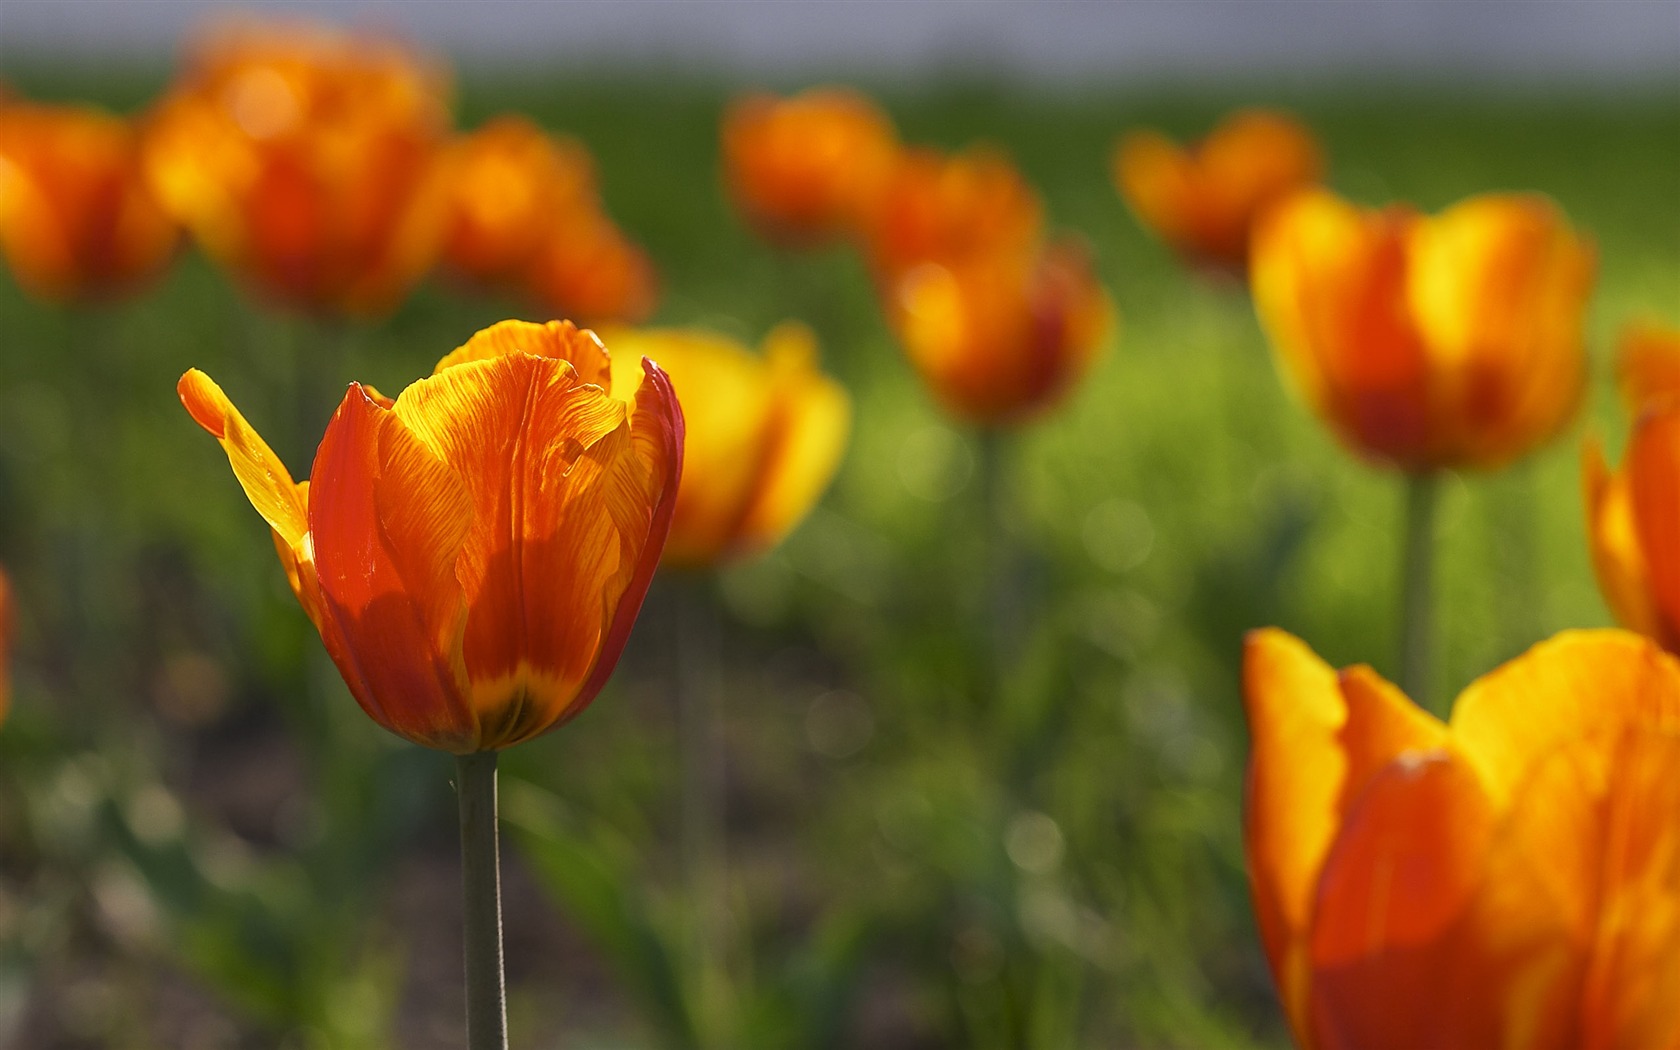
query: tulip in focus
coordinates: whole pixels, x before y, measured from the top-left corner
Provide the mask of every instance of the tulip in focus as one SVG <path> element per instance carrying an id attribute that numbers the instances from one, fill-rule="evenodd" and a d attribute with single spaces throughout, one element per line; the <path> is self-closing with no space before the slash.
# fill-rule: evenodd
<path id="1" fill-rule="evenodd" d="M 929 260 L 899 276 L 887 305 L 888 319 L 915 367 L 942 404 L 957 416 L 988 426 L 1017 423 L 1042 413 L 1060 401 L 1089 368 L 1113 330 L 1116 311 L 1095 275 L 1086 252 L 1078 244 L 1061 243 L 1039 251 L 999 253 L 948 263 Z"/>
<path id="2" fill-rule="evenodd" d="M 179 229 L 147 187 L 142 170 L 139 137 L 132 123 L 94 108 L 0 102 L 0 245 L 18 282 L 33 295 L 52 301 L 109 298 L 138 290 L 161 274 L 173 257 L 179 241 Z"/>
<path id="3" fill-rule="evenodd" d="M 1619 622 L 1652 638 L 1671 651 L 1680 651 L 1680 333 L 1653 326 L 1641 326 L 1624 333 L 1619 362 L 1624 396 L 1629 410 L 1637 415 L 1621 472 L 1611 471 L 1598 440 L 1589 440 L 1583 453 L 1583 477 L 1589 541 L 1601 592 Z"/>
<path id="4" fill-rule="evenodd" d="M 1335 672 L 1297 639 L 1273 629 L 1249 636 L 1243 685 L 1252 742 L 1246 811 L 1246 853 L 1258 924 L 1284 1009 L 1303 1050 L 1671 1050 L 1680 1044 L 1680 706 L 1680 664 L 1644 639 L 1618 631 L 1569 632 L 1544 643 L 1473 684 L 1458 699 L 1448 724 L 1429 716 L 1366 666 Z"/>
<path id="5" fill-rule="evenodd" d="M 1267 214 L 1256 229 L 1251 275 L 1254 303 L 1282 370 L 1310 405 L 1354 451 L 1416 473 L 1442 467 L 1496 468 L 1530 451 L 1565 427 L 1579 404 L 1586 371 L 1581 318 L 1594 281 L 1594 253 L 1550 200 L 1536 195 L 1485 195 L 1468 199 L 1434 216 L 1420 216 L 1402 207 L 1367 212 L 1322 190 L 1300 192 Z"/>
<path id="6" fill-rule="evenodd" d="M 582 712 L 613 670 L 660 557 L 675 506 L 682 462 L 683 416 L 666 374 L 645 359 L 636 378 L 622 377 L 615 395 L 608 353 L 592 333 L 562 321 L 541 325 L 507 321 L 480 332 L 393 401 L 353 383 L 325 431 L 309 480 L 298 484 L 214 382 L 196 369 L 183 376 L 178 391 L 194 419 L 221 442 L 249 499 L 270 526 L 289 581 L 360 706 L 379 724 L 409 741 L 463 755 L 504 748 L 546 732 Z"/>
<path id="7" fill-rule="evenodd" d="M 1183 147 L 1155 130 L 1136 130 L 1123 137 L 1113 155 L 1112 172 L 1115 185 L 1141 224 L 1190 260 L 1242 274 L 1247 266 L 1250 231 L 1262 210 L 1293 192 L 1317 183 L 1325 170 L 1322 150 L 1311 132 L 1287 114 L 1252 108 L 1231 114 L 1198 143 Z"/>
<path id="8" fill-rule="evenodd" d="M 447 76 L 393 42 L 306 25 L 239 22 L 205 38 L 153 115 L 147 141 L 147 169 L 160 196 L 211 256 L 261 295 L 286 305 L 319 313 L 378 314 L 390 310 L 433 263 L 443 231 L 444 187 L 439 159 L 450 122 Z"/>
<path id="9" fill-rule="evenodd" d="M 629 363 L 641 356 L 658 361 L 685 406 L 685 480 L 680 488 L 663 561 L 669 567 L 700 568 L 771 549 L 805 517 L 831 480 L 844 453 L 851 419 L 851 403 L 843 387 L 817 369 L 815 337 L 802 325 L 786 322 L 767 335 L 761 357 L 725 337 L 701 331 L 676 329 L 608 332 L 608 339 L 617 352 L 613 371 L 616 394 L 638 381 Z"/>
<path id="10" fill-rule="evenodd" d="M 858 234 L 892 171 L 898 147 L 892 123 L 869 99 L 849 89 L 816 88 L 783 100 L 767 94 L 753 94 L 732 104 L 722 123 L 722 148 L 725 178 L 735 202 L 754 227 L 770 241 L 791 246 L 812 246 Z"/>
<path id="11" fill-rule="evenodd" d="M 448 158 L 449 215 L 443 260 L 458 275 L 485 288 L 502 288 L 527 298 L 547 312 L 598 321 L 638 321 L 652 312 L 658 290 L 649 258 L 607 216 L 598 190 L 592 158 L 579 142 L 549 135 L 524 117 L 502 116 L 457 141 Z"/>

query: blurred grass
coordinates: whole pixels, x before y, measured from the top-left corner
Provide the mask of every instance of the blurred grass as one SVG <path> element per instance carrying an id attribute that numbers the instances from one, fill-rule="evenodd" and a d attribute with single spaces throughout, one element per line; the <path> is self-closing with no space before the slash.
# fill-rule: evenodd
<path id="1" fill-rule="evenodd" d="M 976 437 L 940 418 L 889 341 L 859 262 L 845 251 L 785 257 L 759 244 L 733 217 L 717 180 L 716 120 L 730 93 L 723 82 L 560 74 L 494 80 L 466 73 L 460 125 L 517 108 L 595 151 L 610 211 L 657 259 L 666 287 L 658 322 L 708 325 L 752 341 L 786 315 L 810 321 L 858 404 L 853 448 L 826 502 L 781 550 L 707 584 L 722 607 L 731 938 L 723 974 L 698 974 L 679 858 L 670 580 L 657 585 L 613 685 L 573 726 L 506 756 L 510 843 L 509 946 L 516 1045 L 772 1047 L 1274 1047 L 1286 1044 L 1249 914 L 1238 828 L 1245 740 L 1235 684 L 1242 631 L 1269 623 L 1296 631 L 1330 660 L 1394 673 L 1398 480 L 1348 458 L 1278 385 L 1243 292 L 1192 275 L 1136 227 L 1107 182 L 1106 154 L 1117 133 L 1139 123 L 1193 136 L 1233 105 L 1271 102 L 1295 109 L 1324 136 L 1338 189 L 1369 203 L 1405 198 L 1432 209 L 1485 189 L 1550 193 L 1599 246 L 1602 276 L 1587 328 L 1597 381 L 1577 427 L 1505 475 L 1452 477 L 1444 497 L 1436 691 L 1441 697 L 1556 629 L 1606 623 L 1583 542 L 1576 458 L 1581 434 L 1596 428 L 1617 448 L 1625 428 L 1607 380 L 1615 331 L 1637 314 L 1680 325 L 1680 103 L 1671 83 L 1640 91 L 1515 93 L 1353 84 L 1214 86 L 1047 93 L 979 81 L 875 87 L 908 141 L 955 147 L 981 137 L 1006 147 L 1045 195 L 1054 223 L 1088 237 L 1122 312 L 1121 340 L 1063 411 L 1003 443 L 1027 612 L 1014 674 L 988 685 Z M 0 739 L 0 1036 L 21 1047 L 443 1047 L 460 1036 L 448 763 L 387 738 L 355 709 L 324 658 L 221 454 L 175 404 L 174 379 L 193 364 L 212 373 L 297 472 L 349 378 L 396 391 L 481 325 L 521 310 L 429 286 L 385 323 L 336 329 L 268 312 L 189 254 L 158 289 L 134 302 L 77 314 L 39 306 L 0 280 L 0 558 L 14 570 L 23 604 L 17 707 Z M 164 76 L 23 68 L 4 71 L 24 94 L 138 106 Z"/>

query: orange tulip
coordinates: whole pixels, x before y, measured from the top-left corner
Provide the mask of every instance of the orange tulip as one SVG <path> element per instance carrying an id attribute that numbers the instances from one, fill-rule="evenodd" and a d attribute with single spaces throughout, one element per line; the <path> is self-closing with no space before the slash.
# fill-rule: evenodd
<path id="1" fill-rule="evenodd" d="M 575 222 L 553 230 L 527 265 L 523 280 L 523 289 L 530 299 L 550 312 L 571 313 L 596 322 L 639 322 L 652 313 L 658 298 L 658 282 L 652 262 L 611 220 L 599 213 L 578 216 Z"/>
<path id="2" fill-rule="evenodd" d="M 445 76 L 392 43 L 308 26 L 238 25 L 208 38 L 153 116 L 147 147 L 147 166 L 159 194 L 211 256 L 261 293 L 286 305 L 315 311 L 378 314 L 391 308 L 433 263 L 443 230 L 444 183 L 438 161 L 450 121 Z"/>
<path id="3" fill-rule="evenodd" d="M 1069 243 L 1042 250 L 989 254 L 957 262 L 926 262 L 900 275 L 887 304 L 889 320 L 915 367 L 948 410 L 985 426 L 1019 422 L 1055 405 L 1087 370 L 1113 328 L 1115 311 L 1082 249 Z"/>
<path id="4" fill-rule="evenodd" d="M 722 144 L 725 179 L 738 206 L 758 231 L 773 242 L 791 245 L 812 245 L 854 235 L 870 212 L 891 171 L 898 147 L 891 121 L 864 96 L 844 88 L 816 88 L 786 99 L 758 93 L 733 103 L 723 121 Z"/>
<path id="5" fill-rule="evenodd" d="M 1155 130 L 1138 130 L 1125 135 L 1114 151 L 1112 165 L 1113 182 L 1142 225 L 1190 259 L 1241 274 L 1247 266 L 1251 227 L 1262 210 L 1294 191 L 1319 182 L 1325 165 L 1322 152 L 1312 133 L 1286 114 L 1251 108 L 1231 114 L 1198 143 L 1184 148 Z"/>
<path id="6" fill-rule="evenodd" d="M 1243 685 L 1252 740 L 1246 812 L 1247 859 L 1259 927 L 1286 1013 L 1304 1050 L 1580 1050 L 1669 1050 L 1680 1045 L 1680 754 L 1680 664 L 1643 639 L 1617 631 L 1569 632 L 1542 644 L 1467 688 L 1444 725 L 1364 666 L 1337 673 L 1287 633 L 1268 629 L 1249 636 Z"/>
<path id="7" fill-rule="evenodd" d="M 9 710 L 11 691 L 11 676 L 10 671 L 12 647 L 14 643 L 16 617 L 13 592 L 10 580 L 4 569 L 0 567 L 0 722 L 4 719 Z"/>
<path id="8" fill-rule="evenodd" d="M 31 293 L 51 301 L 111 297 L 136 290 L 164 272 L 179 243 L 179 229 L 147 188 L 142 173 L 138 135 L 129 122 L 93 108 L 9 102 L 0 105 L 0 241 L 16 279 Z"/>
<path id="9" fill-rule="evenodd" d="M 609 341 L 619 352 L 614 368 L 615 391 L 621 395 L 637 380 L 628 362 L 640 355 L 660 362 L 685 406 L 685 478 L 678 497 L 663 562 L 670 567 L 697 568 L 764 551 L 775 545 L 804 518 L 833 477 L 846 446 L 852 407 L 843 387 L 817 370 L 815 339 L 805 326 L 786 322 L 767 335 L 761 357 L 725 337 L 702 331 L 676 329 L 610 332 Z"/>
<path id="10" fill-rule="evenodd" d="M 1630 410 L 1638 414 L 1621 473 L 1611 471 L 1598 440 L 1588 440 L 1583 452 L 1583 474 L 1589 539 L 1595 570 L 1606 602 L 1622 624 L 1651 637 L 1672 651 L 1680 651 L 1680 452 L 1680 334 L 1647 325 L 1625 332 L 1619 362 L 1624 396 Z"/>
<path id="11" fill-rule="evenodd" d="M 1580 399 L 1586 370 L 1581 318 L 1594 278 L 1594 253 L 1549 200 L 1535 195 L 1488 195 L 1471 198 L 1429 218 L 1398 207 L 1378 212 L 1363 211 L 1325 191 L 1308 190 L 1271 209 L 1257 225 L 1251 263 L 1252 298 L 1282 370 L 1313 408 L 1354 451 L 1415 472 L 1441 467 L 1497 467 L 1531 450 L 1566 426 Z"/>
<path id="12" fill-rule="evenodd" d="M 868 232 L 870 258 L 879 282 L 889 285 L 915 266 L 930 261 L 952 264 L 977 257 L 1029 252 L 1042 237 L 1043 211 L 1039 198 L 1004 154 L 982 146 L 956 155 L 946 156 L 930 150 L 912 150 L 902 153 L 871 217 Z"/>
<path id="13" fill-rule="evenodd" d="M 221 442 L 249 499 L 269 525 L 292 587 L 358 702 L 376 722 L 410 741 L 460 754 L 508 747 L 562 724 L 587 707 L 613 669 L 654 572 L 670 525 L 682 464 L 683 417 L 666 375 L 649 361 L 622 398 L 612 395 L 609 355 L 593 334 L 561 321 L 540 325 L 509 321 L 481 331 L 393 401 L 353 383 L 325 432 L 309 481 L 298 484 L 214 382 L 196 369 L 183 376 L 178 391 L 194 419 Z"/>

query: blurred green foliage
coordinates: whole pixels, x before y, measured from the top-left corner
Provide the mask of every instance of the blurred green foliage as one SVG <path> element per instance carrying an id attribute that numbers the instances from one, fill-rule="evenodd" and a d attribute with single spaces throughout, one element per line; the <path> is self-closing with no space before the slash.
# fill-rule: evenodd
<path id="1" fill-rule="evenodd" d="M 1334 661 L 1394 670 L 1397 478 L 1349 459 L 1279 386 L 1242 290 L 1190 273 L 1135 226 L 1107 182 L 1106 153 L 1118 132 L 1141 123 L 1192 136 L 1239 103 L 1293 107 L 1325 138 L 1335 187 L 1366 203 L 1403 198 L 1432 209 L 1483 189 L 1548 192 L 1598 243 L 1602 273 L 1588 328 L 1598 381 L 1579 427 L 1514 471 L 1449 480 L 1440 532 L 1441 696 L 1558 628 L 1606 623 L 1584 548 L 1575 457 L 1582 431 L 1624 432 L 1606 376 L 1616 329 L 1637 314 L 1680 324 L 1680 104 L 1671 84 L 1628 93 L 1279 84 L 1043 91 L 977 80 L 876 87 L 907 141 L 954 147 L 982 137 L 1008 148 L 1045 196 L 1054 222 L 1088 237 L 1122 312 L 1120 341 L 1062 412 L 990 445 L 939 416 L 889 341 L 859 261 L 846 251 L 784 256 L 758 243 L 733 217 L 715 174 L 721 81 L 555 73 L 496 79 L 465 71 L 461 126 L 511 108 L 580 138 L 597 154 L 609 210 L 658 260 L 666 291 L 658 322 L 707 325 L 752 341 L 787 315 L 811 322 L 858 405 L 852 450 L 826 502 L 779 551 L 710 579 L 659 582 L 613 683 L 586 717 L 505 757 L 508 944 L 515 1047 L 1277 1047 L 1287 1043 L 1249 916 L 1239 839 L 1244 734 L 1235 681 L 1243 630 L 1279 623 Z M 299 475 L 345 381 L 358 377 L 395 392 L 479 327 L 521 309 L 433 285 L 378 325 L 326 325 L 273 313 L 188 254 L 158 289 L 132 302 L 77 312 L 40 306 L 0 280 L 0 557 L 15 573 L 22 608 L 15 711 L 0 736 L 0 1041 L 27 1048 L 442 1048 L 460 1043 L 459 926 L 449 760 L 389 739 L 355 709 L 290 595 L 264 532 L 215 446 L 175 404 L 174 380 L 189 365 L 211 372 Z M 722 842 L 685 850 L 677 631 L 695 605 L 711 618 L 718 722 L 705 773 L 720 778 Z M 5 73 L 25 94 L 137 107 L 165 75 L 23 68 Z M 991 645 L 988 582 L 1002 578 L 1015 614 L 1007 645 Z M 997 485 L 1003 544 L 988 539 L 982 474 Z"/>

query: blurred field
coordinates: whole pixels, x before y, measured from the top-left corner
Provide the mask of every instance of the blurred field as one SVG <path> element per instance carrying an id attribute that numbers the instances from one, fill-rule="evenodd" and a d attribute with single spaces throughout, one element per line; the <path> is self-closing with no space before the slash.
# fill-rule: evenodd
<path id="1" fill-rule="evenodd" d="M 716 120 L 730 93 L 722 83 L 582 75 L 499 80 L 464 72 L 460 126 L 515 108 L 595 150 L 610 211 L 659 263 L 666 291 L 657 322 L 708 325 L 753 341 L 784 316 L 808 320 L 858 405 L 853 447 L 826 502 L 780 551 L 718 579 L 660 579 L 608 692 L 570 728 L 505 755 L 507 903 L 515 1047 L 1236 1048 L 1287 1044 L 1249 916 L 1239 830 L 1244 737 L 1235 676 L 1244 629 L 1285 625 L 1333 661 L 1394 670 L 1397 479 L 1353 461 L 1280 389 L 1243 290 L 1189 273 L 1137 228 L 1107 181 L 1106 154 L 1116 134 L 1139 122 L 1194 136 L 1234 104 L 1292 107 L 1324 136 L 1335 186 L 1364 203 L 1406 198 L 1431 210 L 1483 189 L 1534 189 L 1552 195 L 1599 246 L 1602 274 L 1588 330 L 1598 380 L 1577 428 L 1515 471 L 1450 481 L 1441 533 L 1437 700 L 1556 629 L 1605 623 L 1582 534 L 1577 460 L 1581 436 L 1596 429 L 1618 450 L 1624 427 L 1607 377 L 1615 331 L 1640 313 L 1680 324 L 1680 101 L 1672 83 L 1631 94 L 1475 92 L 1352 84 L 1045 94 L 980 81 L 877 92 L 907 141 L 955 147 L 980 137 L 1004 145 L 1045 195 L 1055 223 L 1087 236 L 1122 312 L 1121 338 L 1064 412 L 999 442 L 1017 620 L 1012 652 L 992 653 L 984 632 L 988 550 L 979 439 L 944 422 L 892 345 L 854 255 L 779 256 L 735 220 L 717 179 Z M 359 377 L 394 393 L 482 325 L 519 310 L 433 284 L 384 324 L 335 328 L 265 310 L 190 253 L 152 295 L 92 313 L 40 307 L 0 278 L 0 559 L 14 570 L 22 606 L 17 705 L 0 736 L 0 1027 L 0 1044 L 34 1048 L 445 1048 L 460 1042 L 457 862 L 448 759 L 390 739 L 354 707 L 286 586 L 268 540 L 217 449 L 179 409 L 173 383 L 188 365 L 211 372 L 299 475 L 346 381 Z M 681 618 L 718 648 L 728 863 L 698 910 L 684 892 L 674 690 Z M 4 74 L 24 94 L 138 106 L 162 86 L 164 74 L 78 75 L 15 67 Z M 697 922 L 728 932 L 709 959 L 694 949 Z"/>

